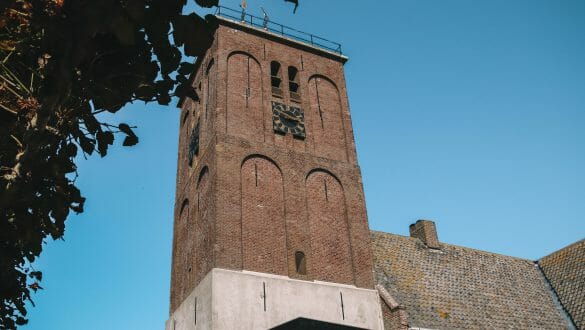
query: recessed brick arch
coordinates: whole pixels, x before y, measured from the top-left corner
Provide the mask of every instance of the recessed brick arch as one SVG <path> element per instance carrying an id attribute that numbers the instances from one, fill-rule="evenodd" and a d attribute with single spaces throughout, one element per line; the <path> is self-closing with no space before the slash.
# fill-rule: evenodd
<path id="1" fill-rule="evenodd" d="M 263 114 L 262 110 L 263 98 L 262 72 L 260 63 L 252 55 L 239 51 L 231 53 L 228 57 L 227 74 L 227 82 L 226 127 L 227 133 L 254 141 L 263 141 Z"/>
<path id="2" fill-rule="evenodd" d="M 189 199 L 187 198 L 185 198 L 182 203 L 181 206 L 179 213 L 180 214 L 182 214 L 184 210 L 188 207 L 189 203 Z"/>
<path id="3" fill-rule="evenodd" d="M 251 155 L 244 160 L 241 167 L 241 185 L 242 201 L 241 208 L 242 221 L 242 247 L 243 269 L 278 274 L 287 274 L 286 234 L 283 180 L 281 171 L 274 161 L 264 156 L 258 155 Z"/>
<path id="4" fill-rule="evenodd" d="M 212 201 L 211 185 L 209 177 L 209 168 L 205 165 L 200 172 L 198 178 L 194 204 L 194 211 L 196 218 L 194 225 L 195 229 L 190 238 L 194 245 L 191 249 L 194 253 L 195 258 L 191 258 L 193 264 L 193 270 L 195 282 L 199 282 L 212 267 L 213 249 L 213 221 L 210 210 Z"/>
<path id="5" fill-rule="evenodd" d="M 280 173 L 282 176 L 282 168 L 280 164 L 278 162 L 271 158 L 261 154 L 255 153 L 247 155 L 242 161 L 241 164 L 242 167 L 249 159 L 256 158 L 260 158 L 264 159 L 269 162 L 273 164 L 277 169 Z"/>
<path id="6" fill-rule="evenodd" d="M 319 169 L 310 172 L 306 179 L 306 199 L 310 230 L 311 254 L 311 266 L 309 270 L 313 277 L 319 280 L 342 283 L 353 283 L 353 271 L 351 255 L 351 249 L 344 191 L 341 182 L 331 173 L 325 170 Z"/>
<path id="7" fill-rule="evenodd" d="M 341 100 L 339 91 L 335 83 L 330 79 L 322 75 L 312 75 L 308 81 L 308 89 L 309 103 L 310 107 L 308 112 L 310 133 L 313 136 L 316 153 L 328 158 L 336 160 L 347 160 L 347 153 L 345 133 L 345 129 L 343 121 Z"/>
<path id="8" fill-rule="evenodd" d="M 209 171 L 209 170 L 208 166 L 204 166 L 200 171 L 199 175 L 198 176 L 197 185 L 197 189 L 199 189 L 199 185 L 200 187 L 202 181 L 206 174 L 207 175 Z"/>
<path id="9" fill-rule="evenodd" d="M 199 118 L 201 134 L 200 135 L 200 146 L 206 146 L 210 138 L 213 127 L 213 114 L 217 105 L 217 98 L 216 94 L 217 88 L 217 67 L 215 64 L 215 59 L 211 58 L 209 61 L 205 70 L 205 75 L 202 80 L 201 93 L 200 91 L 201 104 L 199 108 Z M 192 112 L 196 115 L 195 111 Z"/>
<path id="10" fill-rule="evenodd" d="M 173 285 L 171 289 L 171 306 L 177 306 L 184 299 L 187 285 L 187 277 L 186 270 L 188 269 L 187 256 L 189 252 L 185 244 L 182 244 L 188 236 L 188 230 L 187 223 L 189 220 L 189 201 L 186 197 L 182 202 L 174 228 L 174 240 L 175 248 L 173 248 L 173 260 L 171 276 Z"/>

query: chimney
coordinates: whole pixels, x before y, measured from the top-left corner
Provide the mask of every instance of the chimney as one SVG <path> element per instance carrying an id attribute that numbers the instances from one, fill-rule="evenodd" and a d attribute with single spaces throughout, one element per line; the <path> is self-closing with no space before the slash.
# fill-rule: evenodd
<path id="1" fill-rule="evenodd" d="M 440 246 L 436 229 L 434 222 L 429 220 L 419 220 L 409 226 L 410 236 L 420 239 L 427 247 L 434 249 L 440 249 Z"/>

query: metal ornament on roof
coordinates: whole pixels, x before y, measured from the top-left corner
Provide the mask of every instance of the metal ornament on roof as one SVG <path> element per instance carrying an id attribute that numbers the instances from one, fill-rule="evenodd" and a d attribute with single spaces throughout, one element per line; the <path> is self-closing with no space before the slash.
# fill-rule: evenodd
<path id="1" fill-rule="evenodd" d="M 267 13 L 266 12 L 263 7 L 260 7 L 263 13 L 263 28 L 266 30 L 268 27 L 269 17 Z"/>
<path id="2" fill-rule="evenodd" d="M 240 6 L 242 8 L 241 19 L 242 22 L 245 22 L 246 12 L 247 4 L 245 0 L 242 0 Z"/>

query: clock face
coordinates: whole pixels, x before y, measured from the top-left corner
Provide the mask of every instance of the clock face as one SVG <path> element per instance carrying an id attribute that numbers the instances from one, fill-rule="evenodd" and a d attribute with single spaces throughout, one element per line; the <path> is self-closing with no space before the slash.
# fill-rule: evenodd
<path id="1" fill-rule="evenodd" d="M 304 114 L 300 108 L 291 106 L 289 107 L 281 103 L 272 101 L 273 119 L 273 127 L 274 131 L 282 134 L 291 133 L 295 137 L 303 139 L 306 137 L 304 121 Z"/>

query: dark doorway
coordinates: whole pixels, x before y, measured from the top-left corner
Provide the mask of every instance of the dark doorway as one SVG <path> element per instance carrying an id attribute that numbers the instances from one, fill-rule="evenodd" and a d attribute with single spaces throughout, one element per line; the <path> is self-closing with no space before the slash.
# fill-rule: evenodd
<path id="1" fill-rule="evenodd" d="M 366 330 L 364 329 L 350 326 L 342 325 L 320 321 L 303 318 L 298 318 L 280 325 L 273 328 L 270 330 Z"/>

